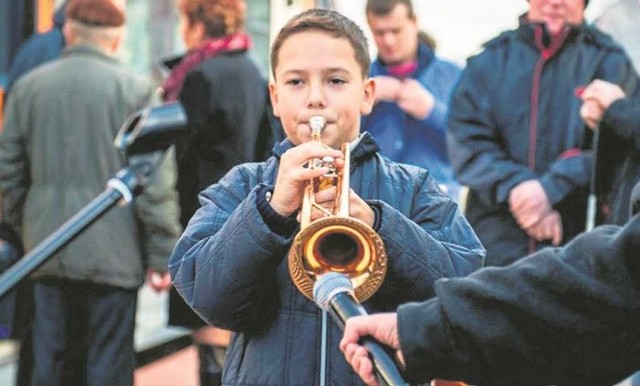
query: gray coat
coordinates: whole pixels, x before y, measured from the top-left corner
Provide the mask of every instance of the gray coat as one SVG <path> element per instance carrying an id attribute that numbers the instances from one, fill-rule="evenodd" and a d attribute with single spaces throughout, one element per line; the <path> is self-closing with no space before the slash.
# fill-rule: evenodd
<path id="1" fill-rule="evenodd" d="M 20 227 L 27 252 L 104 190 L 106 181 L 125 165 L 125 158 L 114 148 L 113 139 L 126 117 L 149 102 L 153 90 L 148 83 L 124 70 L 114 59 L 87 45 L 67 47 L 61 58 L 31 72 L 16 83 L 6 109 L 5 127 L 0 137 L 0 190 L 6 201 L 3 205 L 6 219 L 11 219 L 14 225 Z M 90 281 L 126 288 L 133 288 L 141 285 L 146 267 L 166 270 L 166 262 L 179 233 L 178 214 L 175 190 L 175 167 L 171 157 L 167 157 L 151 186 L 131 206 L 114 208 L 34 273 L 34 277 L 50 277 Z"/>

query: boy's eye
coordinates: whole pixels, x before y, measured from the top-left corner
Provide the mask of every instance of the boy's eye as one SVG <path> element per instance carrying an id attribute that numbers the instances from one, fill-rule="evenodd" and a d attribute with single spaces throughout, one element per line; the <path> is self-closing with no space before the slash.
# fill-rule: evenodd
<path id="1" fill-rule="evenodd" d="M 295 85 L 299 85 L 303 82 L 302 81 L 301 79 L 290 79 L 285 82 L 285 84 L 290 85 L 297 86 Z"/>
<path id="2" fill-rule="evenodd" d="M 330 81 L 331 84 L 336 84 L 336 85 L 340 84 L 344 84 L 347 82 L 344 79 L 340 78 L 331 78 Z"/>

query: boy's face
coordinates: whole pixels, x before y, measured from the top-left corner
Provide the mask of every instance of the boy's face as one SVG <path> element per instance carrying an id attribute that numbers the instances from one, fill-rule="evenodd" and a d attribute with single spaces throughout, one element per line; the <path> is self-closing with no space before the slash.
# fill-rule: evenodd
<path id="1" fill-rule="evenodd" d="M 352 141 L 358 137 L 360 122 L 360 115 L 370 113 L 373 103 L 374 84 L 372 80 L 363 78 L 362 70 L 355 58 L 355 52 L 347 39 L 333 37 L 320 31 L 305 31 L 290 36 L 283 43 L 278 54 L 278 64 L 274 71 L 275 81 L 269 85 L 270 93 L 275 115 L 280 117 L 286 134 L 290 141 L 296 145 L 309 141 L 311 132 L 308 122 L 310 117 L 317 115 L 323 116 L 327 122 L 322 134 L 322 142 L 330 147 L 339 148 L 342 143 Z"/>

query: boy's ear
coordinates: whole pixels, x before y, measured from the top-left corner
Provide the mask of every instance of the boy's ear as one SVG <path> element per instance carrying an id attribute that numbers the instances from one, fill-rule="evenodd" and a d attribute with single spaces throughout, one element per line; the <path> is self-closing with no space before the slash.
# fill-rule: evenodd
<path id="1" fill-rule="evenodd" d="M 273 111 L 274 116 L 279 117 L 278 100 L 277 87 L 276 89 L 275 81 L 273 82 L 269 82 L 269 93 Z"/>
<path id="2" fill-rule="evenodd" d="M 364 81 L 363 99 L 361 103 L 360 112 L 362 115 L 366 115 L 370 113 L 373 107 L 375 99 L 375 82 L 373 78 L 367 77 Z"/>

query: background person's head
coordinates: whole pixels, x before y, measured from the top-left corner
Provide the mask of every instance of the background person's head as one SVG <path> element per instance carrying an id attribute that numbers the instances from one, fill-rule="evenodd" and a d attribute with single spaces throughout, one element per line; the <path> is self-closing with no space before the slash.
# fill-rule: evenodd
<path id="1" fill-rule="evenodd" d="M 369 114 L 373 105 L 374 83 L 368 76 L 370 61 L 366 39 L 363 32 L 354 22 L 337 12 L 324 9 L 312 9 L 296 16 L 287 22 L 276 37 L 272 46 L 271 61 L 274 80 L 269 87 L 275 114 L 281 119 L 287 137 L 296 145 L 310 140 L 309 117 L 316 115 L 323 115 L 328 123 L 322 133 L 322 142 L 337 149 L 343 142 L 356 140 L 359 131 L 361 114 Z"/>
<path id="2" fill-rule="evenodd" d="M 540 22 L 545 24 L 549 33 L 555 35 L 559 33 L 568 25 L 579 25 L 583 23 L 584 19 L 584 10 L 589 0 L 529 0 L 529 10 L 527 16 L 529 21 Z"/>
<path id="3" fill-rule="evenodd" d="M 241 32 L 244 28 L 246 8 L 244 0 L 177 0 L 179 14 L 181 34 L 186 47 L 190 49 L 197 47 L 203 42 L 208 39 L 229 36 Z"/>
<path id="4" fill-rule="evenodd" d="M 126 18 L 125 9 L 123 0 L 69 0 L 65 10 L 65 22 L 63 31 L 67 45 L 86 44 L 92 45 L 101 49 L 109 54 L 115 54 L 122 43 Z"/>
<path id="5" fill-rule="evenodd" d="M 419 26 L 410 0 L 368 0 L 366 7 L 366 13 L 367 21 L 373 35 L 378 51 L 378 56 L 382 62 L 388 65 L 392 65 L 403 64 L 415 60 L 417 55 L 418 45 Z"/>

